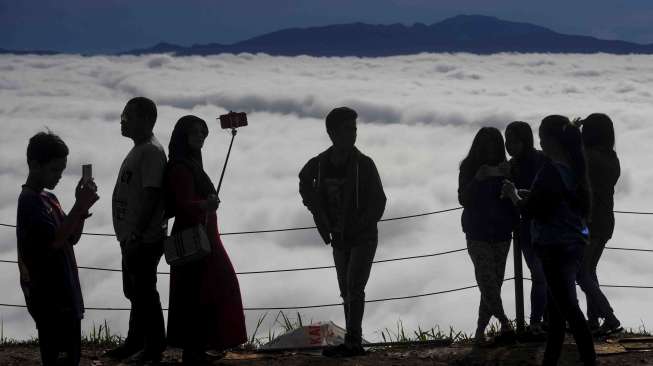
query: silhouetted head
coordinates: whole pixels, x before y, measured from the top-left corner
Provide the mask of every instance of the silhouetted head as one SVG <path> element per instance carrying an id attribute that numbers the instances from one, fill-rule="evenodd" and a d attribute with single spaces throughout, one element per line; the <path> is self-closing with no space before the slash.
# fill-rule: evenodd
<path id="1" fill-rule="evenodd" d="M 585 148 L 591 148 L 599 150 L 613 150 L 615 145 L 615 134 L 612 120 L 606 114 L 600 113 L 595 113 L 590 115 L 583 121 L 582 130 L 582 137 Z"/>
<path id="2" fill-rule="evenodd" d="M 567 117 L 559 115 L 550 115 L 543 119 L 539 128 L 540 143 L 544 154 L 551 155 L 561 152 L 568 154 L 579 147 L 582 148 L 582 143 L 580 130 L 575 126 L 571 122 Z"/>
<path id="3" fill-rule="evenodd" d="M 358 115 L 353 109 L 346 107 L 339 107 L 332 110 L 326 117 L 326 130 L 335 148 L 342 151 L 351 150 L 355 145 L 357 134 L 356 120 Z"/>
<path id="4" fill-rule="evenodd" d="M 473 175 L 483 165 L 490 165 L 495 166 L 506 161 L 503 136 L 497 128 L 491 127 L 482 127 L 477 133 L 473 141 L 468 154 L 461 163 L 460 170 Z"/>
<path id="5" fill-rule="evenodd" d="M 570 122 L 569 118 L 559 115 L 551 115 L 544 118 L 541 123 L 539 130 L 540 141 L 543 152 L 550 157 L 562 155 L 567 157 L 571 166 L 575 173 L 579 182 L 577 190 L 579 198 L 579 206 L 584 217 L 587 218 L 589 214 L 591 203 L 591 199 L 589 181 L 587 175 L 587 167 L 581 133 L 579 128 Z"/>
<path id="6" fill-rule="evenodd" d="M 520 121 L 511 122 L 506 128 L 505 133 L 505 144 L 506 150 L 510 156 L 517 158 L 525 154 L 533 151 L 534 149 L 533 133 L 531 127 L 528 123 Z"/>
<path id="7" fill-rule="evenodd" d="M 205 121 L 198 117 L 192 115 L 188 115 L 180 118 L 175 125 L 171 137 L 169 145 L 169 161 L 171 166 L 177 163 L 182 163 L 191 170 L 193 176 L 195 189 L 198 194 L 204 197 L 210 194 L 217 193 L 210 179 L 203 168 L 203 162 L 201 149 L 208 134 L 208 127 Z"/>
<path id="8" fill-rule="evenodd" d="M 29 168 L 30 179 L 40 186 L 49 189 L 54 189 L 61 178 L 67 164 L 67 157 L 69 153 L 69 149 L 60 137 L 50 132 L 40 132 L 30 138 L 27 149 L 27 161 Z"/>
<path id="9" fill-rule="evenodd" d="M 192 115 L 188 115 L 180 118 L 175 125 L 171 137 L 169 145 L 169 160 L 194 160 L 202 165 L 202 157 L 201 150 L 205 140 L 209 133 L 207 123 L 200 118 Z"/>
<path id="10" fill-rule="evenodd" d="M 156 106 L 152 100 L 144 97 L 135 97 L 128 101 L 121 115 L 121 132 L 123 136 L 130 138 L 134 140 L 139 140 L 147 137 L 152 133 L 157 117 L 157 111 Z"/>

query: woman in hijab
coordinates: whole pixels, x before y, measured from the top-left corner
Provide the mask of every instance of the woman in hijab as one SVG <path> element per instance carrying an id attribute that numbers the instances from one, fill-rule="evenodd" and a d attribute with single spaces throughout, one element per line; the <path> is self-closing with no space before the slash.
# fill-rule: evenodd
<path id="1" fill-rule="evenodd" d="M 183 348 L 183 364 L 194 365 L 207 363 L 205 350 L 223 351 L 246 342 L 247 338 L 240 289 L 234 269 L 222 244 L 218 230 L 216 211 L 220 203 L 213 184 L 203 168 L 201 150 L 208 133 L 206 121 L 191 115 L 179 119 L 174 128 L 169 146 L 169 161 L 166 171 L 165 188 L 168 216 L 174 216 L 173 234 L 200 224 L 204 225 L 211 245 L 211 253 L 200 260 L 171 267 L 168 324 L 168 342 L 171 347 Z"/>

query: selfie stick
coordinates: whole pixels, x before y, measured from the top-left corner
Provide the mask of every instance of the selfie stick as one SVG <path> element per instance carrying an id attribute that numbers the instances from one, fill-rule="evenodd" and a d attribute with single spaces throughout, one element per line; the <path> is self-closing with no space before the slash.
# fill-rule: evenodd
<path id="1" fill-rule="evenodd" d="M 219 183 L 217 189 L 216 194 L 219 195 L 220 190 L 223 180 L 226 168 L 230 155 L 235 136 L 236 136 L 237 132 L 236 128 L 232 128 L 231 132 L 232 136 L 227 155 L 224 164 L 219 181 Z"/>

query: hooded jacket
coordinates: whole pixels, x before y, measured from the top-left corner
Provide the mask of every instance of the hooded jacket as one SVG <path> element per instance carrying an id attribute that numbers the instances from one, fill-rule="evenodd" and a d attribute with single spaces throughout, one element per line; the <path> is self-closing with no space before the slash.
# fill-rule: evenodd
<path id="1" fill-rule="evenodd" d="M 334 233 L 328 225 L 328 207 L 325 199 L 326 193 L 326 171 L 332 147 L 309 160 L 299 173 L 299 191 L 304 204 L 313 215 L 315 223 L 322 238 L 326 244 L 331 244 L 335 247 L 344 247 L 353 246 L 367 240 L 378 240 L 378 234 L 377 223 L 382 216 L 385 208 L 386 198 L 377 169 L 372 159 L 361 153 L 355 146 L 345 169 L 345 182 L 343 187 L 344 231 L 340 233 Z"/>
<path id="2" fill-rule="evenodd" d="M 612 237 L 615 225 L 615 220 L 613 211 L 614 207 L 614 202 L 615 186 L 620 176 L 620 163 L 616 153 L 612 150 L 603 150 L 588 148 L 586 151 L 588 166 L 588 173 L 590 184 L 592 188 L 592 207 L 589 225 L 590 233 L 592 237 L 604 239 L 609 239 Z"/>

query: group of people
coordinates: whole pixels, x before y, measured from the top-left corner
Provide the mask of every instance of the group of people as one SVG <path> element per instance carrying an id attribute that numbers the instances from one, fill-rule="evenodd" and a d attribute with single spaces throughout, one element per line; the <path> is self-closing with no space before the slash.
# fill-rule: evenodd
<path id="1" fill-rule="evenodd" d="M 614 187 L 619 175 L 619 163 L 614 150 L 614 131 L 609 117 L 596 113 L 584 120 L 582 130 L 563 116 L 546 117 L 539 128 L 542 153 L 534 148 L 532 131 L 526 122 L 512 122 L 506 130 L 505 148 L 513 158 L 507 162 L 502 134 L 496 128 L 484 127 L 478 132 L 460 168 L 458 196 L 463 207 L 462 222 L 481 295 L 476 339 L 482 340 L 492 315 L 500 321 L 503 337 L 515 333 L 501 303 L 501 288 L 511 237 L 519 242 L 533 277 L 531 331 L 542 331 L 546 313 L 548 317 L 548 339 L 544 364 L 556 364 L 568 320 L 586 365 L 596 363 L 590 330 L 616 331 L 620 325 L 598 285 L 596 266 L 614 225 L 612 213 Z M 121 115 L 121 134 L 135 142 L 120 167 L 112 197 L 112 212 L 115 234 L 120 244 L 124 295 L 131 303 L 128 335 L 120 346 L 107 352 L 106 357 L 143 363 L 158 363 L 167 346 L 183 348 L 183 364 L 200 365 L 207 362 L 206 350 L 226 350 L 246 342 L 247 338 L 240 288 L 235 272 L 220 239 L 216 213 L 220 203 L 215 187 L 202 165 L 202 148 L 209 131 L 204 119 L 190 115 L 178 119 L 171 136 L 167 155 L 153 133 L 157 115 L 155 103 L 143 96 L 128 101 Z M 29 174 L 18 199 L 17 244 L 21 285 L 29 311 L 37 326 L 43 365 L 80 364 L 80 322 L 85 312 L 73 246 L 78 242 L 91 208 L 99 198 L 96 184 L 91 177 L 83 177 L 76 186 L 74 206 L 66 214 L 52 191 L 65 171 L 69 149 L 60 137 L 50 132 L 41 132 L 30 138 L 27 149 Z M 366 354 L 362 344 L 362 322 L 365 304 L 365 292 L 378 242 L 378 225 L 387 201 L 375 162 L 356 148 L 357 113 L 346 106 L 333 109 L 326 117 L 326 129 L 333 146 L 308 161 L 299 174 L 299 194 L 313 217 L 321 237 L 332 249 L 346 320 L 345 344 L 326 348 L 322 354 L 331 357 L 348 357 Z M 171 267 L 167 333 L 157 287 L 156 270 L 162 255 L 168 220 L 174 218 L 171 235 L 202 224 L 210 241 L 210 254 L 197 261 Z M 588 296 L 588 322 L 577 305 L 575 285 L 577 279 Z"/>
<path id="2" fill-rule="evenodd" d="M 458 197 L 463 208 L 462 223 L 481 296 L 475 339 L 479 342 L 485 341 L 485 330 L 492 316 L 496 317 L 501 325 L 499 340 L 514 339 L 515 332 L 502 306 L 501 291 L 511 237 L 523 254 L 532 276 L 530 332 L 535 335 L 547 334 L 547 344 L 544 357 L 544 365 L 556 365 L 559 358 L 567 321 L 585 365 L 596 365 L 592 335 L 608 335 L 622 330 L 620 322 L 600 288 L 596 272 L 598 261 L 614 229 L 613 198 L 620 171 L 619 160 L 614 149 L 615 139 L 613 123 L 606 114 L 595 113 L 582 120 L 570 121 L 566 116 L 554 115 L 544 118 L 539 127 L 539 136 L 542 152 L 535 149 L 530 124 L 519 121 L 510 123 L 505 130 L 505 141 L 500 131 L 492 127 L 483 127 L 477 133 L 467 156 L 460 165 Z M 577 282 L 587 297 L 587 319 L 579 307 L 576 290 Z M 506 151 L 512 158 L 507 160 Z"/>

